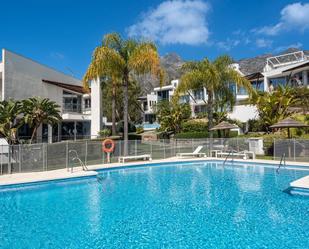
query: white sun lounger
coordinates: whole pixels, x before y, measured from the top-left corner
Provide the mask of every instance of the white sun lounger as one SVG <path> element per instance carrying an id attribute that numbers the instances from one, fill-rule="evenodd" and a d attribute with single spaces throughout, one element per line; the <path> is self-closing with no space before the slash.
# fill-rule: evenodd
<path id="1" fill-rule="evenodd" d="M 222 157 L 224 156 L 235 157 L 240 157 L 245 160 L 250 159 L 250 158 L 255 159 L 255 153 L 251 151 L 241 151 L 239 152 L 217 152 L 217 156 L 220 157 L 218 156 Z"/>
<path id="2" fill-rule="evenodd" d="M 140 159 L 145 160 L 150 160 L 151 162 L 152 158 L 150 154 L 144 154 L 144 155 L 128 156 L 123 156 L 118 158 L 118 162 L 121 163 L 125 163 L 126 160 L 132 160 L 136 159 L 136 160 Z"/>
<path id="3" fill-rule="evenodd" d="M 182 157 L 206 157 L 206 153 L 200 153 L 201 149 L 202 151 L 203 146 L 199 146 L 191 153 L 177 153 L 176 156 L 181 158 Z"/>

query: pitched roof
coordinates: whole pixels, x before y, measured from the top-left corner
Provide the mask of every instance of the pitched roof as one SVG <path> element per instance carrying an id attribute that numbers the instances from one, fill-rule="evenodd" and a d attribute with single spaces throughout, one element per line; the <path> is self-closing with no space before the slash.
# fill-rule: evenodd
<path id="1" fill-rule="evenodd" d="M 80 93 L 84 94 L 88 93 L 87 90 L 86 90 L 81 86 L 74 85 L 60 82 L 52 81 L 44 79 L 42 79 L 42 82 L 53 85 L 64 88 L 65 89 Z"/>
<path id="2" fill-rule="evenodd" d="M 272 128 L 290 128 L 303 127 L 307 127 L 309 126 L 305 124 L 295 120 L 291 118 L 287 118 L 269 127 Z"/>

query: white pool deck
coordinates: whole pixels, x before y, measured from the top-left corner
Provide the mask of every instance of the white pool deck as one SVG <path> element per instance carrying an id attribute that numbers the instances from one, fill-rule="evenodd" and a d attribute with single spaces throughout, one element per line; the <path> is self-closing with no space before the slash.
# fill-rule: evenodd
<path id="1" fill-rule="evenodd" d="M 175 162 L 200 161 L 213 161 L 215 160 L 222 161 L 222 159 L 209 157 L 205 158 L 181 158 L 173 157 L 175 158 L 161 159 L 163 160 L 141 161 L 134 161 L 126 163 L 119 163 L 103 164 L 93 165 L 87 166 L 89 171 L 83 171 L 81 167 L 74 167 L 73 173 L 72 173 L 66 169 L 61 169 L 57 170 L 40 172 L 22 173 L 3 175 L 0 176 L 0 186 L 7 185 L 21 184 L 28 183 L 32 183 L 46 181 L 57 180 L 89 176 L 97 175 L 99 173 L 94 170 L 105 169 L 109 169 L 123 167 L 142 165 L 148 165 L 160 163 Z M 308 170 L 308 175 L 304 177 L 290 183 L 291 187 L 304 188 L 309 189 L 309 171 L 308 169 L 309 163 L 291 162 L 287 162 L 287 166 L 299 166 L 302 171 L 301 166 L 305 166 L 303 170 Z M 279 164 L 279 161 L 261 160 L 251 160 L 235 159 L 234 162 L 251 163 L 259 163 L 268 164 L 271 166 Z"/>

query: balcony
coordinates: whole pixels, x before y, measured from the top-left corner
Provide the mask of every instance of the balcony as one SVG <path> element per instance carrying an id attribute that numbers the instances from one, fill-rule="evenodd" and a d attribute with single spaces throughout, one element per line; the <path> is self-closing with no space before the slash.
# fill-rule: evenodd
<path id="1" fill-rule="evenodd" d="M 63 113 L 82 113 L 82 107 L 81 103 L 63 103 Z"/>

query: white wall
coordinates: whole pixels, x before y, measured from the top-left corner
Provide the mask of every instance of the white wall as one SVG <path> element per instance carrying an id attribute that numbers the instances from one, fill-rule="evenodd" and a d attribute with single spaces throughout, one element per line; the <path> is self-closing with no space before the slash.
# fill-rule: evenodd
<path id="1" fill-rule="evenodd" d="M 35 96 L 46 97 L 52 100 L 57 102 L 62 107 L 62 88 L 49 84 L 42 82 L 42 79 L 69 84 L 82 86 L 82 82 L 81 81 L 70 76 L 64 74 L 53 69 L 11 52 L 7 50 L 3 50 L 2 55 L 4 66 L 4 74 L 3 81 L 4 79 L 3 99 L 23 99 Z"/>
<path id="2" fill-rule="evenodd" d="M 242 122 L 246 122 L 250 119 L 256 119 L 257 117 L 257 109 L 255 106 L 249 105 L 235 105 L 234 108 L 233 112 L 228 114 L 228 117 L 232 119 L 236 119 L 241 121 Z"/>
<path id="3" fill-rule="evenodd" d="M 94 136 L 98 135 L 98 133 L 102 128 L 102 97 L 101 84 L 99 79 L 95 79 L 97 80 L 92 80 L 91 85 L 91 135 Z"/>

